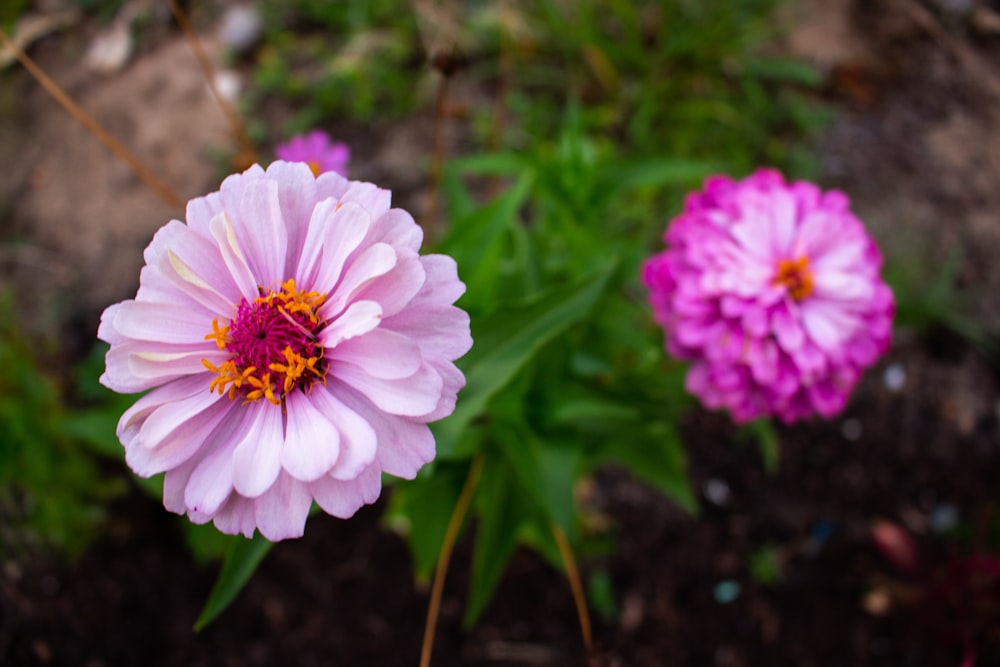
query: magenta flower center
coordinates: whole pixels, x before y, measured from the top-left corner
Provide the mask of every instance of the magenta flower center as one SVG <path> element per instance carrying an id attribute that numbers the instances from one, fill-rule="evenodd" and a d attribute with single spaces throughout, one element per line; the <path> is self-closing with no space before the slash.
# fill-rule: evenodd
<path id="1" fill-rule="evenodd" d="M 325 301 L 326 295 L 298 290 L 293 279 L 288 279 L 278 291 L 260 289 L 261 296 L 250 302 L 244 299 L 234 307 L 234 317 L 224 326 L 214 319 L 211 332 L 205 336 L 205 340 L 214 340 L 220 349 L 230 353 L 230 358 L 219 366 L 203 359 L 204 366 L 218 375 L 210 383 L 210 390 L 228 394 L 231 400 L 241 395 L 248 403 L 264 398 L 277 405 L 286 395 L 297 387 L 307 390 L 315 382 L 325 382 L 327 367 L 317 334 L 327 323 L 316 313 Z"/>
<path id="2" fill-rule="evenodd" d="M 772 284 L 785 286 L 790 296 L 796 301 L 801 301 L 813 293 L 814 285 L 813 273 L 809 268 L 809 262 L 807 257 L 803 256 L 795 260 L 789 259 L 784 259 L 779 262 Z"/>

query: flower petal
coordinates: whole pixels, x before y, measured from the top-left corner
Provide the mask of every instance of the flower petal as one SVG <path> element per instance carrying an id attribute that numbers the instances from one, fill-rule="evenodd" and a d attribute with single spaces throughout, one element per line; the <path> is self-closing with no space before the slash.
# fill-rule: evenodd
<path id="1" fill-rule="evenodd" d="M 250 498 L 256 498 L 266 491 L 276 480 L 281 469 L 280 457 L 284 441 L 284 432 L 281 407 L 274 405 L 262 399 L 243 407 L 247 413 L 248 427 L 246 434 L 236 445 L 233 452 L 232 469 L 233 486 L 240 495 Z"/>
<path id="2" fill-rule="evenodd" d="M 326 359 L 355 365 L 373 377 L 381 379 L 398 379 L 411 376 L 419 370 L 422 360 L 420 347 L 408 337 L 399 333 L 380 328 L 342 342 L 334 348 L 327 350 Z"/>
<path id="3" fill-rule="evenodd" d="M 310 491 L 318 504 L 327 513 L 337 517 L 347 519 L 354 515 L 362 505 L 374 503 L 377 499 L 381 490 L 381 473 L 377 464 L 372 464 L 366 468 L 355 478 L 348 480 L 342 480 L 327 476 L 310 484 Z"/>
<path id="4" fill-rule="evenodd" d="M 327 199 L 320 202 L 314 209 L 305 241 L 303 253 L 295 272 L 296 282 L 322 293 L 332 291 L 341 279 L 347 259 L 359 246 L 370 228 L 371 220 L 369 213 L 354 203 L 342 205 L 333 199 Z"/>
<path id="5" fill-rule="evenodd" d="M 268 286 L 279 284 L 285 280 L 285 263 L 288 240 L 288 233 L 283 218 L 278 195 L 279 187 L 277 182 L 269 179 L 251 181 L 245 187 L 240 200 L 240 214 L 244 225 L 233 223 L 240 246 L 244 252 L 248 263 L 260 285 Z"/>
<path id="6" fill-rule="evenodd" d="M 332 348 L 338 345 L 343 341 L 365 334 L 379 326 L 382 320 L 382 312 L 380 304 L 370 301 L 355 301 L 324 329 L 319 334 L 318 338 L 324 347 Z"/>
<path id="7" fill-rule="evenodd" d="M 338 479 L 352 479 L 375 460 L 378 443 L 376 432 L 368 421 L 324 388 L 315 388 L 310 397 L 314 406 L 334 423 L 340 431 L 340 453 L 336 463 L 329 473 L 331 477 Z M 348 390 L 337 395 L 350 394 Z"/>
<path id="8" fill-rule="evenodd" d="M 233 226 L 225 213 L 221 213 L 209 222 L 209 230 L 218 245 L 222 259 L 233 280 L 237 284 L 240 296 L 250 302 L 259 295 L 257 283 L 242 251 Z M 233 303 L 239 300 L 234 299 Z"/>
<path id="9" fill-rule="evenodd" d="M 257 528 L 264 537 L 273 542 L 285 539 L 301 537 L 304 533 L 304 528 L 312 502 L 312 496 L 308 485 L 282 472 L 270 489 L 253 501 L 254 515 Z"/>
<path id="10" fill-rule="evenodd" d="M 356 365 L 339 362 L 331 362 L 329 366 L 329 375 L 352 387 L 368 398 L 377 407 L 391 414 L 414 417 L 428 414 L 435 409 L 443 386 L 443 381 L 440 375 L 427 364 L 422 364 L 417 372 L 405 378 L 387 380 L 374 377 Z"/>
<path id="11" fill-rule="evenodd" d="M 313 404 L 311 397 L 302 391 L 293 391 L 286 398 L 287 419 L 284 444 L 281 451 L 281 466 L 290 475 L 296 479 L 306 482 L 311 482 L 328 473 L 337 461 L 340 451 L 340 438 L 337 426 Z"/>
<path id="12" fill-rule="evenodd" d="M 347 405 L 373 427 L 378 440 L 376 459 L 383 472 L 405 479 L 413 479 L 421 468 L 433 459 L 436 449 L 433 434 L 427 425 L 407 418 L 385 413 L 373 407 L 369 402 L 346 391 L 342 398 Z"/>
<path id="13" fill-rule="evenodd" d="M 377 243 L 365 249 L 348 264 L 339 283 L 329 295 L 328 300 L 321 308 L 319 312 L 321 316 L 328 319 L 340 313 L 349 302 L 353 300 L 360 290 L 372 281 L 393 269 L 397 261 L 397 252 L 387 244 Z M 317 277 L 317 289 L 322 291 L 322 286 L 328 283 Z"/>
<path id="14" fill-rule="evenodd" d="M 211 320 L 206 318 L 205 311 L 171 303 L 154 303 L 131 301 L 121 302 L 114 314 L 113 326 L 119 334 L 129 338 L 141 340 L 173 343 L 205 345 L 205 334 L 211 331 Z"/>

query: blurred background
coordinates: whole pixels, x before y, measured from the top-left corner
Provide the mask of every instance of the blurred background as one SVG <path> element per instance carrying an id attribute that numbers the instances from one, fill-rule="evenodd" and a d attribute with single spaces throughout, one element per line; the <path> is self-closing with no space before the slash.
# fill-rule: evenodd
<path id="1" fill-rule="evenodd" d="M 461 212 L 507 192 L 521 168 L 509 156 L 528 156 L 539 190 L 514 206 L 524 219 L 544 209 L 598 226 L 610 206 L 631 268 L 662 245 L 658 237 L 690 191 L 712 172 L 742 177 L 760 164 L 846 192 L 882 249 L 899 308 L 893 349 L 864 379 L 843 416 L 752 433 L 692 404 L 679 415 L 678 476 L 658 485 L 615 465 L 604 466 L 574 488 L 582 538 L 577 547 L 595 625 L 595 665 L 919 665 L 1000 664 L 1000 551 L 997 543 L 1000 287 L 1000 1 L 987 0 L 550 0 L 501 2 L 307 0 L 244 2 L 210 0 L 183 5 L 210 59 L 216 88 L 238 111 L 257 160 L 266 165 L 280 141 L 317 127 L 351 148 L 350 176 L 393 190 L 393 204 L 413 213 L 434 249 Z M 156 487 L 126 470 L 113 428 L 130 401 L 98 386 L 104 351 L 94 337 L 102 308 L 136 293 L 143 249 L 160 226 L 184 212 L 164 201 L 50 97 L 5 48 L 0 51 L 0 664 L 127 665 L 411 664 L 418 653 L 427 598 L 403 536 L 386 517 L 387 496 L 348 522 L 314 516 L 303 539 L 276 547 L 232 607 L 200 634 L 191 630 L 214 579 L 227 540 L 163 511 Z M 92 116 L 186 200 L 210 191 L 253 160 L 211 93 L 203 70 L 165 0 L 3 0 L 0 27 Z M 434 650 L 437 665 L 580 665 L 583 655 L 570 591 L 549 563 L 531 551 L 516 550 L 497 592 L 473 628 L 461 624 L 473 543 L 468 536 L 457 547 Z M 628 293 L 642 302 L 637 273 Z"/>

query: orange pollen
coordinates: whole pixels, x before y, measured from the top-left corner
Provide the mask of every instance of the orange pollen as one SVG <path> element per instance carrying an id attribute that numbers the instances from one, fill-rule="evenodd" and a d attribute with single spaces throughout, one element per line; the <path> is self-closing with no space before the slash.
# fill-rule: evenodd
<path id="1" fill-rule="evenodd" d="M 783 285 L 787 290 L 790 296 L 796 301 L 801 301 L 810 295 L 814 289 L 814 280 L 813 275 L 809 268 L 809 262 L 807 257 L 803 256 L 795 260 L 785 258 L 779 262 L 775 276 L 772 281 L 773 285 Z"/>
<path id="2" fill-rule="evenodd" d="M 322 167 L 319 162 L 312 160 L 305 162 L 309 167 L 315 176 L 318 177 L 322 172 Z"/>
<path id="3" fill-rule="evenodd" d="M 212 330 L 204 339 L 214 341 L 219 349 L 229 352 L 231 357 L 218 366 L 206 359 L 201 360 L 206 369 L 216 374 L 210 384 L 210 391 L 227 394 L 232 401 L 241 396 L 247 404 L 263 398 L 277 405 L 296 387 L 308 392 L 315 382 L 326 382 L 327 364 L 324 358 L 324 349 L 317 336 L 327 322 L 317 313 L 326 301 L 326 294 L 299 290 L 291 278 L 283 283 L 279 290 L 266 291 L 259 287 L 260 296 L 250 302 L 245 299 L 234 306 L 234 316 L 225 324 L 213 319 Z"/>

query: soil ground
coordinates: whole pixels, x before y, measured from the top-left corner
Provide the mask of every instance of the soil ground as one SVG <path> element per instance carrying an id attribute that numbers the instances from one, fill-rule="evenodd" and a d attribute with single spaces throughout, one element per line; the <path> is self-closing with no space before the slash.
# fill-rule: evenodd
<path id="1" fill-rule="evenodd" d="M 886 358 L 867 374 L 844 414 L 835 420 L 780 429 L 780 469 L 768 475 L 753 444 L 741 441 L 725 417 L 697 411 L 684 424 L 692 484 L 701 492 L 702 512 L 694 518 L 619 469 L 604 469 L 587 489 L 586 502 L 618 546 L 611 553 L 582 558 L 585 577 L 607 578 L 614 602 L 607 617 L 593 609 L 596 650 L 584 658 L 570 592 L 562 577 L 529 552 L 517 553 L 480 625 L 468 632 L 460 627 L 470 543 L 461 542 L 448 578 L 435 648 L 435 665 L 810 666 L 958 666 L 971 645 L 979 666 L 1000 665 L 996 577 L 957 577 L 959 558 L 985 548 L 976 536 L 993 515 L 1000 469 L 1000 395 L 995 364 L 961 338 L 943 330 L 920 336 L 902 330 Z M 405 665 L 417 662 L 428 592 L 413 585 L 410 560 L 403 540 L 378 524 L 385 500 L 345 522 L 317 515 L 302 538 L 276 547 L 230 610 L 200 635 L 190 630 L 214 578 L 214 568 L 195 565 L 171 515 L 137 490 L 111 508 L 108 534 L 71 567 L 53 560 L 5 561 L 0 576 L 0 663 L 16 665 Z M 1000 36 L 997 3 L 974 1 L 842 0 L 801 4 L 786 46 L 828 71 L 831 97 L 841 110 L 822 147 L 825 183 L 846 190 L 890 257 L 919 253 L 931 280 L 954 247 L 965 252 L 958 283 L 978 321 L 995 331 L 1000 325 L 1000 272 L 993 267 L 1000 238 Z M 74 321 L 90 321 L 97 306 L 133 291 L 139 250 L 161 220 L 155 200 L 74 131 L 26 79 L 18 79 L 20 127 L 0 127 L 4 215 L 36 254 L 3 256 L 4 278 L 15 282 L 31 262 L 51 268 L 55 294 L 81 281 L 107 289 L 81 305 Z M 166 39 L 113 81 L 74 80 L 73 92 L 99 112 L 105 94 L 113 107 L 126 93 L 103 91 L 137 69 L 165 60 L 185 105 L 204 105 L 204 145 L 224 140 L 225 128 L 205 98 L 177 45 Z M 881 518 L 906 527 L 921 548 L 921 571 L 904 577 L 873 546 L 870 527 Z M 151 134 L 143 146 L 162 151 L 166 170 L 187 196 L 209 189 L 211 174 L 198 172 L 178 147 Z M 113 193 L 76 219 L 106 220 L 92 229 L 65 229 L 66 210 L 41 194 L 53 181 L 70 189 L 68 201 L 84 201 L 87 190 Z M 52 131 L 60 148 L 31 146 L 16 137 Z M 953 524 L 971 538 L 945 541 L 938 534 Z M 143 115 L 121 112 L 124 126 Z M 45 63 L 59 70 L 57 48 Z M 950 572 L 951 587 L 932 587 Z M 80 256 L 67 250 L 85 238 Z M 393 141 L 414 135 L 400 128 Z"/>

